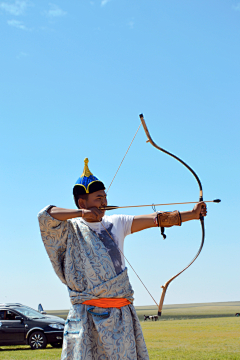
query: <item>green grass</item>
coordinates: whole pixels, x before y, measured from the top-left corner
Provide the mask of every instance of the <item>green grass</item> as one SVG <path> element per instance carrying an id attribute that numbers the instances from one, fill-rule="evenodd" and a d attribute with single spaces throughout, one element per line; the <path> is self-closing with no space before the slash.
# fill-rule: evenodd
<path id="1" fill-rule="evenodd" d="M 190 360 L 195 359 L 203 360 L 207 359 L 211 360 L 220 359 L 240 359 L 240 319 L 236 317 L 224 317 L 222 318 L 204 318 L 198 319 L 172 320 L 167 320 L 163 322 L 145 322 L 141 323 L 149 354 L 151 360 L 160 359 L 186 359 Z"/>
<path id="2" fill-rule="evenodd" d="M 33 350 L 28 346 L 21 346 L 1 347 L 0 350 L 0 359 L 3 360 L 59 360 L 61 357 L 61 349 L 56 349 L 52 348 L 49 344 L 46 349 L 40 350 Z"/>
<path id="3" fill-rule="evenodd" d="M 156 315 L 156 307 L 152 306 L 136 307 L 137 312 L 140 319 L 150 358 L 150 360 L 164 359 L 171 360 L 226 360 L 240 360 L 240 317 L 234 317 L 235 313 L 240 311 L 240 302 L 231 302 L 227 303 L 192 304 L 182 305 L 168 305 L 163 307 L 163 315 L 160 321 L 155 322 L 149 321 L 143 321 L 143 315 Z M 39 350 L 33 351 L 27 346 L 22 346 L 0 347 L 0 359 L 3 360 L 51 360 L 60 359 L 61 353 L 61 349 L 54 349 L 50 345 L 44 350 Z M 68 311 L 49 311 L 49 313 L 66 318 Z"/>

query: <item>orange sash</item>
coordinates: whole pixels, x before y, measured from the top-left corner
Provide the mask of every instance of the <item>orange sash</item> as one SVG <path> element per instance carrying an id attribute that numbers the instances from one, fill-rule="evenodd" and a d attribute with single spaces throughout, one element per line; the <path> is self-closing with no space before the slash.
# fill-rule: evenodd
<path id="1" fill-rule="evenodd" d="M 124 306 L 131 304 L 131 302 L 125 298 L 101 298 L 97 299 L 87 300 L 81 304 L 89 305 L 102 308 L 117 308 L 119 309 Z"/>

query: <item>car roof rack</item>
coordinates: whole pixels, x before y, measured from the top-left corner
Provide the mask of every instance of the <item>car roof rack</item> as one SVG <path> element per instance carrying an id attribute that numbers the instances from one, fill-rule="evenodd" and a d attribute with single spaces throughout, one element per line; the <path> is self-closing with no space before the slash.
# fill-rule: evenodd
<path id="1" fill-rule="evenodd" d="M 0 303 L 0 306 L 3 307 L 18 306 L 22 306 L 22 304 L 18 303 Z"/>

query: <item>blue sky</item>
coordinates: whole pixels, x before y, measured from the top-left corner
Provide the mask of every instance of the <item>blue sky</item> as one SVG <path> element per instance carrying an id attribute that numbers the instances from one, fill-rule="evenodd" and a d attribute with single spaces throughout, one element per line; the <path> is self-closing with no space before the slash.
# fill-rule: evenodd
<path id="1" fill-rule="evenodd" d="M 240 50 L 240 2 L 231 0 L 168 1 L 152 0 L 95 0 L 41 2 L 20 0 L 16 1 L 0 1 L 0 19 L 1 45 L 0 57 L 1 73 L 0 92 L 1 146 L 0 209 L 1 223 L 0 302 L 20 302 L 36 308 L 40 301 L 45 309 L 65 309 L 70 306 L 67 291 L 55 275 L 41 241 L 36 214 L 48 204 L 74 209 L 71 188 L 82 172 L 84 158 L 88 156 L 90 171 L 109 185 L 139 124 L 139 113 L 143 112 L 151 134 L 157 144 L 179 156 L 196 171 L 202 181 L 205 200 L 221 198 L 222 204 L 209 204 L 206 222 L 206 241 L 202 252 L 196 262 L 170 286 L 165 300 L 165 304 L 225 301 L 239 301 L 239 178 Z M 145 132 L 141 128 L 108 194 L 109 205 L 123 205 L 191 201 L 198 201 L 198 186 L 192 175 L 180 164 L 146 144 Z M 157 228 L 129 236 L 125 239 L 125 254 L 156 300 L 160 298 L 160 286 L 190 262 L 200 245 L 201 233 L 199 222 L 195 221 L 167 230 L 167 238 L 164 242 Z M 130 279 L 135 288 L 135 305 L 149 305 L 153 302 L 131 270 Z M 127 214 L 150 213 L 150 208 L 123 211 Z M 187 210 L 190 206 L 181 206 L 179 210 Z"/>

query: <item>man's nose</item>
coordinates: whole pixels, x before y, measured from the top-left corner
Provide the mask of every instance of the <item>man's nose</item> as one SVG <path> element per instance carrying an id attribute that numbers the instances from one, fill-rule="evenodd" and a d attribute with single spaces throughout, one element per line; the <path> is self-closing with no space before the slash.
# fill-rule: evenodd
<path id="1" fill-rule="evenodd" d="M 102 206 L 107 206 L 107 199 L 106 198 L 102 200 Z"/>

